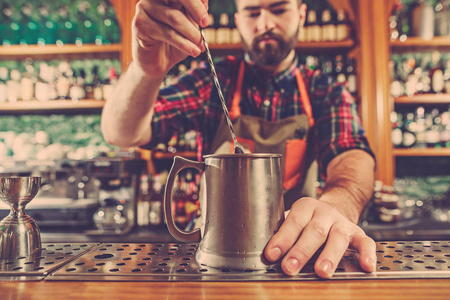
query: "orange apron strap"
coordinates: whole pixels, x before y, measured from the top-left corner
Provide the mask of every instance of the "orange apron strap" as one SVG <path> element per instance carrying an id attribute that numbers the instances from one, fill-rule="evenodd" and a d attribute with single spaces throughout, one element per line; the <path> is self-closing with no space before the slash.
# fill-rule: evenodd
<path id="1" fill-rule="evenodd" d="M 229 113 L 231 120 L 233 120 L 237 118 L 237 117 L 241 115 L 241 111 L 240 106 L 242 87 L 244 74 L 244 61 L 242 61 L 240 65 L 239 70 L 236 86 L 236 88 L 234 92 L 233 99 L 231 107 L 229 111 Z"/>
<path id="2" fill-rule="evenodd" d="M 302 103 L 303 106 L 305 110 L 305 112 L 308 118 L 308 122 L 310 129 L 314 124 L 314 120 L 312 112 L 312 109 L 308 94 L 301 74 L 299 69 L 297 68 L 296 67 L 295 73 L 299 90 Z"/>

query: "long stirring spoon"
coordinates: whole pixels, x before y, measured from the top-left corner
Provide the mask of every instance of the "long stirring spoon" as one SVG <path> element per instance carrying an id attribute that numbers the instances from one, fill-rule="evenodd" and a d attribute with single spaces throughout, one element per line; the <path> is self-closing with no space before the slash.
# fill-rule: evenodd
<path id="1" fill-rule="evenodd" d="M 234 152 L 237 153 L 244 153 L 244 149 L 238 141 L 237 141 L 233 127 L 228 111 L 224 97 L 222 91 L 218 78 L 214 65 L 214 63 L 203 31 L 203 28 L 200 27 L 200 30 L 202 37 L 206 50 L 208 61 L 212 71 L 215 85 L 218 91 L 219 98 L 220 98 L 223 110 L 225 114 L 227 123 L 233 139 L 234 145 Z"/>

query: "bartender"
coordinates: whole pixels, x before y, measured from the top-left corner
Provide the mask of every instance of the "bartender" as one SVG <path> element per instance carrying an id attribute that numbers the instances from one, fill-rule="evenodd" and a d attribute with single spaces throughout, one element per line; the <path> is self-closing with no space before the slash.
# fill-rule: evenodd
<path id="1" fill-rule="evenodd" d="M 361 268 L 368 272 L 374 271 L 376 266 L 375 243 L 357 224 L 360 214 L 373 193 L 375 161 L 362 129 L 354 100 L 344 84 L 339 84 L 301 65 L 295 51 L 298 31 L 305 22 L 306 6 L 299 0 L 236 0 L 235 22 L 240 34 L 245 55 L 241 57 L 226 57 L 216 63 L 216 69 L 239 141 L 251 152 L 283 153 L 283 182 L 286 205 L 290 209 L 283 224 L 267 245 L 264 254 L 270 262 L 280 261 L 284 274 L 296 275 L 316 252 L 321 251 L 314 265 L 315 273 L 324 278 L 331 278 L 348 246 L 359 251 Z M 120 146 L 138 146 L 150 149 L 158 144 L 167 142 L 174 134 L 194 130 L 202 134 L 202 147 L 204 154 L 229 151 L 231 138 L 224 120 L 224 115 L 213 80 L 210 67 L 205 63 L 178 78 L 171 86 L 159 89 L 169 69 L 188 56 L 198 57 L 205 49 L 199 29 L 209 25 L 207 0 L 141 0 L 136 7 L 132 30 L 132 45 L 133 61 L 120 79 L 115 91 L 105 104 L 102 115 L 102 131 L 106 142 Z M 323 192 L 317 199 L 314 184 L 317 178 L 317 165 L 325 184 Z"/>

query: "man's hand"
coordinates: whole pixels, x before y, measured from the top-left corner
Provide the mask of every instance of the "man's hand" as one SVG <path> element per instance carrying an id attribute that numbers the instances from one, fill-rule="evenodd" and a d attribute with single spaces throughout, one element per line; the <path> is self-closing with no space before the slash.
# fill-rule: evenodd
<path id="1" fill-rule="evenodd" d="M 296 275 L 323 244 L 325 245 L 316 262 L 314 268 L 317 275 L 323 278 L 331 278 L 342 257 L 349 246 L 360 253 L 360 265 L 364 271 L 373 272 L 376 266 L 375 243 L 370 237 L 366 236 L 362 229 L 341 214 L 333 207 L 323 202 L 310 198 L 302 198 L 293 205 L 284 222 L 278 231 L 269 242 L 265 250 L 265 255 L 268 260 L 275 262 L 284 256 L 281 263 L 282 271 L 288 275 Z"/>
<path id="2" fill-rule="evenodd" d="M 132 51 L 134 61 L 146 75 L 152 78 L 164 76 L 174 65 L 190 55 L 196 58 L 204 49 L 201 36 L 199 30 L 199 26 L 205 27 L 209 24 L 208 11 L 208 0 L 140 0 L 136 7 L 136 13 L 133 21 L 132 32 Z"/>

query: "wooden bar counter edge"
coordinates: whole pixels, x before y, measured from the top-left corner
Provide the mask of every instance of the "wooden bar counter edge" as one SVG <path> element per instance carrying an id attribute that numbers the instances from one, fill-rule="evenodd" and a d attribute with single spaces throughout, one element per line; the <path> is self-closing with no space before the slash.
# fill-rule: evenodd
<path id="1" fill-rule="evenodd" d="M 0 299 L 5 300 L 67 299 L 97 299 L 119 299 L 123 300 L 156 299 L 229 299 L 237 300 L 242 299 L 248 300 L 253 299 L 388 299 L 450 299 L 450 279 L 394 279 L 374 280 L 328 280 L 306 281 L 246 282 L 106 282 L 84 281 L 30 281 L 0 282 Z"/>

